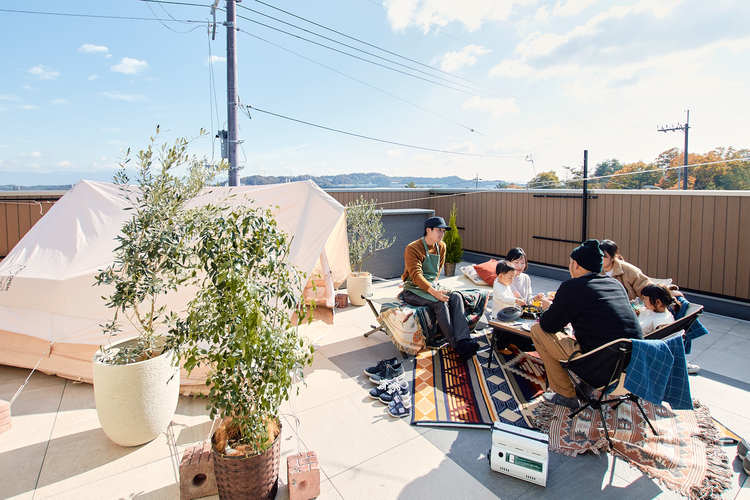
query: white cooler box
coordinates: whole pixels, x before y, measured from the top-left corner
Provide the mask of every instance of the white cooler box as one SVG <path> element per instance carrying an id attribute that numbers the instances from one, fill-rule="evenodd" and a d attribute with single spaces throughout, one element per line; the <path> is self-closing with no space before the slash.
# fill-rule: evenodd
<path id="1" fill-rule="evenodd" d="M 492 470 L 543 486 L 546 486 L 548 471 L 548 438 L 546 434 L 498 422 L 494 422 L 492 430 L 492 445 L 490 455 L 490 466 Z"/>

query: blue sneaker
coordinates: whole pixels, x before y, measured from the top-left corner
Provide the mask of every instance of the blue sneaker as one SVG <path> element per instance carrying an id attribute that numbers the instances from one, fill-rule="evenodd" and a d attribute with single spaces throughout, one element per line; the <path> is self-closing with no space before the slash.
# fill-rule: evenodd
<path id="1" fill-rule="evenodd" d="M 369 380 L 375 384 L 379 384 L 385 380 L 389 381 L 403 374 L 404 372 L 402 365 L 399 362 L 398 367 L 394 367 L 390 365 L 386 365 L 384 369 L 370 376 L 369 375 Z"/>
<path id="2" fill-rule="evenodd" d="M 396 392 L 403 399 L 407 399 L 409 395 L 409 383 L 401 376 L 395 379 L 388 384 L 386 390 L 379 395 L 379 400 L 384 404 L 390 404 L 394 399 Z"/>
<path id="3" fill-rule="evenodd" d="M 384 369 L 386 365 L 396 366 L 400 366 L 400 362 L 395 358 L 385 359 L 380 361 L 374 366 L 366 368 L 363 371 L 364 374 L 369 377 L 378 373 Z"/>

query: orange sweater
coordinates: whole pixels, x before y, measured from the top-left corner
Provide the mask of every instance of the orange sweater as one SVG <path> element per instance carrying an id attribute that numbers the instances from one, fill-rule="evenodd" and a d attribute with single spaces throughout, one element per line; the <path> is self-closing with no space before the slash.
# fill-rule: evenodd
<path id="1" fill-rule="evenodd" d="M 410 278 L 412 282 L 422 290 L 426 291 L 434 284 L 427 281 L 424 276 L 422 270 L 422 263 L 426 256 L 425 249 L 421 238 L 407 245 L 404 253 L 405 269 L 402 275 L 402 281 Z M 445 261 L 446 245 L 443 241 L 438 242 L 440 258 L 439 270 L 443 269 Z M 436 252 L 434 245 L 428 249 L 431 254 L 435 254 Z"/>

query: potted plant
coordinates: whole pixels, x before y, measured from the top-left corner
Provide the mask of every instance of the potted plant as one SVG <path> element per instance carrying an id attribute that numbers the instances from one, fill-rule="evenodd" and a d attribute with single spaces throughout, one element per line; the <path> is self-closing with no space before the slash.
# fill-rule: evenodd
<path id="1" fill-rule="evenodd" d="M 301 337 L 295 324 L 310 317 L 302 299 L 303 277 L 289 261 L 290 237 L 281 230 L 269 210 L 252 207 L 237 206 L 233 208 L 209 207 L 191 221 L 195 242 L 195 264 L 198 278 L 196 296 L 190 301 L 186 316 L 177 320 L 170 334 L 169 346 L 178 349 L 188 372 L 200 365 L 210 367 L 206 382 L 209 388 L 208 403 L 211 418 L 223 418 L 212 438 L 212 452 L 220 498 L 272 498 L 276 491 L 280 453 L 280 431 L 279 408 L 293 385 L 295 374 L 312 361 L 312 347 Z"/>
<path id="2" fill-rule="evenodd" d="M 364 297 L 372 295 L 372 277 L 371 273 L 363 271 L 364 262 L 377 251 L 389 248 L 395 241 L 395 236 L 391 241 L 384 237 L 385 231 L 382 222 L 382 212 L 376 209 L 374 200 L 366 200 L 362 195 L 358 200 L 348 205 L 346 210 L 347 228 L 350 261 L 353 272 L 347 277 L 347 290 L 350 301 L 353 305 L 365 305 Z"/>
<path id="3" fill-rule="evenodd" d="M 455 273 L 455 268 L 457 263 L 461 262 L 463 254 L 462 243 L 462 239 L 458 231 L 456 220 L 456 206 L 454 202 L 450 213 L 449 222 L 450 230 L 447 231 L 443 239 L 446 245 L 445 270 L 445 276 L 453 276 Z"/>
<path id="4" fill-rule="evenodd" d="M 190 277 L 189 261 L 191 253 L 183 204 L 205 186 L 215 172 L 187 154 L 188 140 L 179 138 L 172 146 L 163 145 L 155 154 L 154 147 L 155 140 L 152 136 L 149 146 L 138 153 L 135 186 L 131 186 L 126 168 L 131 159 L 129 148 L 114 180 L 121 188 L 121 195 L 127 199 L 131 216 L 124 223 L 116 240 L 113 263 L 96 275 L 96 284 L 108 286 L 107 306 L 114 310 L 113 320 L 102 326 L 109 342 L 100 348 L 94 356 L 93 377 L 97 413 L 103 430 L 114 442 L 123 446 L 134 446 L 150 441 L 165 431 L 173 416 L 177 405 L 180 382 L 178 360 L 172 351 L 165 349 L 165 335 L 176 314 L 164 305 L 165 295 L 174 292 Z M 113 337 L 123 333 L 122 325 L 138 336 L 113 343 Z M 174 175 L 176 168 L 189 167 L 189 173 L 182 177 Z"/>

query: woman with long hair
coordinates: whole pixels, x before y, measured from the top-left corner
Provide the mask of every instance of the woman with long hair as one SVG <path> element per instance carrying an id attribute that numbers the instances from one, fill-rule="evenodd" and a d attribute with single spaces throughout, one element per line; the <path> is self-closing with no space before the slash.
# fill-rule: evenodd
<path id="1" fill-rule="evenodd" d="M 650 283 L 649 278 L 637 267 L 625 261 L 619 251 L 617 244 L 611 240 L 601 240 L 600 247 L 603 253 L 603 262 L 602 271 L 609 276 L 619 281 L 624 287 L 631 301 L 639 297 L 644 287 Z"/>

